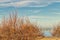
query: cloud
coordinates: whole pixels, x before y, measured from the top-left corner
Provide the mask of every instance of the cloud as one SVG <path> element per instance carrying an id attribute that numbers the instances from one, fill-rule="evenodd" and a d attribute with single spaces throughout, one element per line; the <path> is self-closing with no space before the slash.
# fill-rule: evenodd
<path id="1" fill-rule="evenodd" d="M 0 3 L 9 2 L 13 2 L 17 0 L 0 0 Z"/>
<path id="2" fill-rule="evenodd" d="M 29 18 L 36 19 L 45 18 L 49 18 L 51 17 L 43 16 L 29 16 Z"/>
<path id="3" fill-rule="evenodd" d="M 42 19 L 40 18 L 47 19 L 55 19 L 53 20 L 58 19 L 59 19 L 59 16 L 29 16 L 29 18 L 36 19 Z"/>
<path id="4" fill-rule="evenodd" d="M 33 14 L 31 13 L 36 14 L 41 12 L 41 10 L 40 10 L 28 10 L 28 12 L 31 12 L 27 14 Z"/>
<path id="5" fill-rule="evenodd" d="M 8 2 L 12 0 L 10 0 L 0 0 L 0 2 Z"/>
<path id="6" fill-rule="evenodd" d="M 59 23 L 60 19 L 57 17 L 45 16 L 28 16 L 32 23 L 33 22 L 37 22 L 39 26 L 40 25 L 44 27 L 49 27 L 53 25 L 55 25 Z M 41 18 L 42 18 L 42 19 L 41 20 Z"/>
<path id="7" fill-rule="evenodd" d="M 52 14 L 60 15 L 60 13 L 54 13 Z"/>
<path id="8" fill-rule="evenodd" d="M 2 4 L 1 3 L 0 6 L 8 6 L 21 7 L 43 7 L 48 6 L 48 5 L 53 3 L 56 2 L 60 2 L 60 0 L 22 0 L 16 1 L 16 0 L 14 1 L 16 2 L 12 2 L 15 0 L 4 0 L 0 0 L 0 4 L 1 2 Z M 10 2 L 8 3 L 2 3 L 3 2 Z"/>

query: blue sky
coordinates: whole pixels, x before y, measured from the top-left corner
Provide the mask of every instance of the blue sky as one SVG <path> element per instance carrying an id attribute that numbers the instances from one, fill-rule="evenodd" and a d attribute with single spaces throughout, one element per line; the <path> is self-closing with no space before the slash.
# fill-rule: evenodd
<path id="1" fill-rule="evenodd" d="M 7 16 L 9 13 L 13 13 L 13 11 L 17 10 L 17 11 L 20 17 L 21 16 L 28 16 L 32 22 L 37 22 L 38 24 L 46 27 L 47 25 L 47 27 L 58 23 L 59 21 L 60 23 L 60 0 L 0 0 L 0 20 L 3 16 Z"/>

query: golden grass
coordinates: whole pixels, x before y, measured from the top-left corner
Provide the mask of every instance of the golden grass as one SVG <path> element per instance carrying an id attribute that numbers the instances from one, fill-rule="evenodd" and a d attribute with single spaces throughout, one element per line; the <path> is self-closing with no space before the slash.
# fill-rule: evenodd
<path id="1" fill-rule="evenodd" d="M 60 25 L 58 25 L 53 29 L 52 34 L 54 37 L 60 37 Z"/>
<path id="2" fill-rule="evenodd" d="M 38 28 L 38 26 L 30 22 L 28 18 L 27 19 L 19 18 L 18 19 L 17 14 L 10 14 L 8 18 L 3 17 L 5 18 L 1 19 L 3 20 L 0 25 L 0 40 L 60 40 L 60 37 L 59 38 L 55 35 L 59 35 L 60 36 L 60 26 L 56 26 L 58 27 L 54 29 L 52 35 L 54 36 L 52 37 L 44 37 L 42 32 L 41 28 Z"/>
<path id="3" fill-rule="evenodd" d="M 0 40 L 35 40 L 36 37 L 43 37 L 43 35 L 41 31 L 38 27 L 37 25 L 32 24 L 29 20 L 29 19 L 24 20 L 20 18 L 18 18 L 16 14 L 11 15 L 10 13 L 10 16 L 7 18 L 4 17 L 2 20 L 3 20 L 0 26 Z"/>
<path id="4" fill-rule="evenodd" d="M 56 37 L 45 37 L 41 39 L 40 38 L 36 38 L 36 40 L 60 40 L 60 38 Z"/>

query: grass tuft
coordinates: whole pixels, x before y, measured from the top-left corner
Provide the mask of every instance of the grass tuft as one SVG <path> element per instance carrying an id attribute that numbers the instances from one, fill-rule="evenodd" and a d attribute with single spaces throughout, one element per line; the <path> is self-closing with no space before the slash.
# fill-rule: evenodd
<path id="1" fill-rule="evenodd" d="M 38 27 L 38 26 L 31 23 L 27 17 L 26 21 L 25 19 L 18 18 L 16 14 L 10 14 L 8 18 L 4 17 L 2 20 L 4 21 L 1 22 L 0 29 L 0 40 L 35 40 L 35 38 L 39 37 L 43 37 L 43 35 L 41 31 Z"/>

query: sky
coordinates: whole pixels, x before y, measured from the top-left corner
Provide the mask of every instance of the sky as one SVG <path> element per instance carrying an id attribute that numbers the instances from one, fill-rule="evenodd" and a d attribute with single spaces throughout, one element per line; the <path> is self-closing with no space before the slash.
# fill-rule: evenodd
<path id="1" fill-rule="evenodd" d="M 3 16 L 7 16 L 7 18 L 9 14 L 14 12 L 16 9 L 19 16 L 25 16 L 30 17 L 28 18 L 32 21 L 30 22 L 37 22 L 39 26 L 40 25 L 41 25 L 45 27 L 50 27 L 51 25 L 55 25 L 59 23 L 60 21 L 60 0 L 0 0 L 0 21 Z"/>

